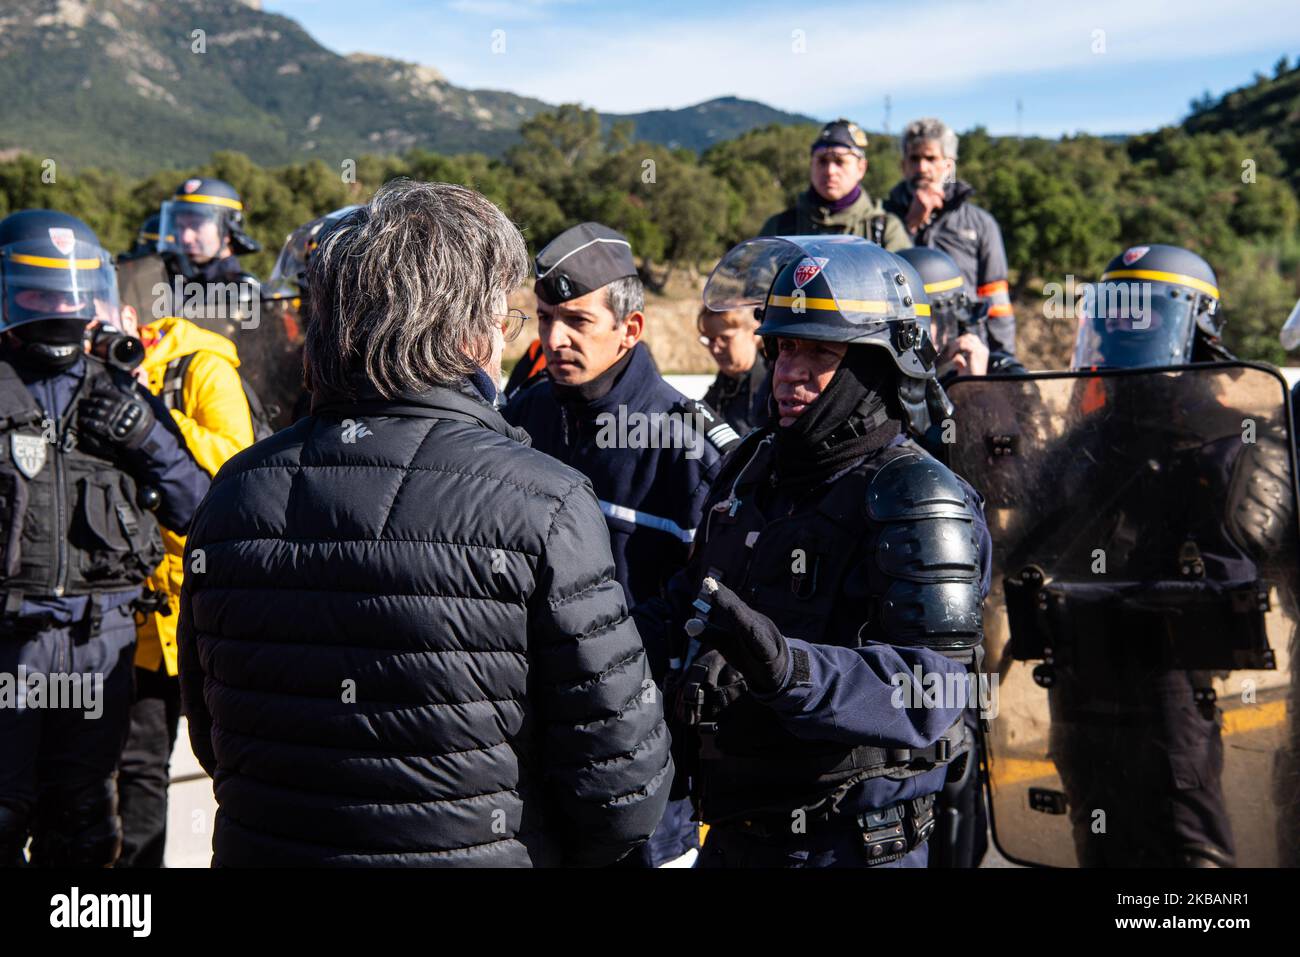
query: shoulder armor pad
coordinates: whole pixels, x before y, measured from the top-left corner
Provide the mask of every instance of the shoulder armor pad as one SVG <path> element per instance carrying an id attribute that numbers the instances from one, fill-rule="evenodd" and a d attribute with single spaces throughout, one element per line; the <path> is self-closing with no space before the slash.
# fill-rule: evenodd
<path id="1" fill-rule="evenodd" d="M 891 643 L 922 646 L 964 659 L 982 638 L 981 560 L 974 512 L 960 479 L 935 459 L 914 449 L 903 447 L 876 474 L 867 490 L 867 517 L 883 526 L 876 544 L 875 563 L 887 580 L 881 608 L 883 628 Z"/>
<path id="2" fill-rule="evenodd" d="M 720 456 L 724 457 L 741 443 L 741 438 L 724 418 L 702 401 L 689 399 L 679 403 L 671 409 L 674 413 L 701 416 L 696 421 L 700 423 L 701 429 L 708 443 L 713 446 Z"/>
<path id="3" fill-rule="evenodd" d="M 963 485 L 954 473 L 928 454 L 904 447 L 899 454 L 879 469 L 868 487 L 866 504 L 868 517 L 877 522 L 891 522 L 912 519 L 946 517 L 969 520 L 974 519 Z"/>
<path id="4" fill-rule="evenodd" d="M 1287 535 L 1294 522 L 1291 467 L 1288 449 L 1278 442 L 1262 438 L 1259 442 L 1244 445 L 1233 472 L 1229 490 L 1227 514 L 1230 527 L 1238 539 L 1259 556 L 1277 553 L 1286 546 Z"/>

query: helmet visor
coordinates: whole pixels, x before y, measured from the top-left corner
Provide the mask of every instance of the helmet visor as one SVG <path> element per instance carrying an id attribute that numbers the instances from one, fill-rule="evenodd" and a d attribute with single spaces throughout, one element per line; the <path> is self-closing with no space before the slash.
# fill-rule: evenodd
<path id="1" fill-rule="evenodd" d="M 1082 306 L 1072 368 L 1125 368 L 1175 365 L 1187 362 L 1191 354 L 1195 294 L 1184 287 L 1163 282 L 1102 282 L 1087 288 Z"/>
<path id="2" fill-rule="evenodd" d="M 307 263 L 308 247 L 313 241 L 311 227 L 317 224 L 309 224 L 294 231 L 287 239 L 277 259 L 269 279 L 263 290 L 263 297 L 267 299 L 278 299 L 293 298 L 300 295 L 304 284 Z"/>
<path id="3" fill-rule="evenodd" d="M 119 323 L 116 275 L 111 256 L 97 244 L 81 241 L 70 244 L 66 255 L 51 255 L 50 243 L 43 240 L 23 240 L 0 248 L 0 282 L 3 286 L 3 314 L 0 328 L 7 329 L 35 321 L 50 319 L 80 319 L 86 322 L 96 319 L 113 324 Z"/>
<path id="4" fill-rule="evenodd" d="M 1300 301 L 1296 302 L 1280 333 L 1280 340 L 1282 347 L 1289 351 L 1300 347 Z"/>
<path id="5" fill-rule="evenodd" d="M 201 264 L 219 257 L 229 238 L 228 210 L 222 207 L 208 204 L 174 200 L 164 202 L 161 207 L 158 249 L 160 253 L 182 253 L 192 262 Z"/>
<path id="6" fill-rule="evenodd" d="M 807 311 L 811 317 L 820 312 L 837 312 L 850 323 L 859 323 L 909 320 L 928 313 L 928 307 L 918 311 L 913 297 L 922 291 L 913 289 L 892 254 L 856 236 L 800 236 L 796 237 L 768 237 L 746 240 L 729 251 L 714 269 L 704 289 L 704 306 L 716 312 L 752 306 L 775 306 Z M 772 289 L 777 276 L 794 263 L 789 289 Z M 831 295 L 815 292 L 804 294 L 802 290 L 820 276 Z"/>

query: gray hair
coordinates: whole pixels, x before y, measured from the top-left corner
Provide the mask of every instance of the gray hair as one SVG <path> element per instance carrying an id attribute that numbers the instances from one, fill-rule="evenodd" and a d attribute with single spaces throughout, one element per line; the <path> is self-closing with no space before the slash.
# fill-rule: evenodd
<path id="1" fill-rule="evenodd" d="M 947 124 L 936 118 L 923 118 L 909 123 L 903 133 L 901 144 L 902 151 L 905 155 L 913 142 L 938 140 L 944 156 L 956 162 L 958 155 L 959 137 Z"/>
<path id="2" fill-rule="evenodd" d="M 644 288 L 639 276 L 627 276 L 609 283 L 605 288 L 605 305 L 613 313 L 615 326 L 619 326 L 634 312 L 643 312 L 645 307 Z"/>
<path id="3" fill-rule="evenodd" d="M 370 202 L 325 231 L 308 266 L 304 364 L 311 389 L 352 397 L 361 378 L 387 398 L 456 382 L 479 368 L 503 298 L 528 274 L 529 263 L 522 235 L 504 213 L 479 193 L 457 185 L 397 179 L 382 185 Z"/>

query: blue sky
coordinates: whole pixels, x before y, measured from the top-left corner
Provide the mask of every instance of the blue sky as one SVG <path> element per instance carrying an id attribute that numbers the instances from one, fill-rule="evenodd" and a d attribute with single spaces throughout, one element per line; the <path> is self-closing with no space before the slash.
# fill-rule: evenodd
<path id="1" fill-rule="evenodd" d="M 1139 0 L 1095 0 L 1084 10 L 1022 0 L 860 0 L 856 2 L 751 2 L 546 0 L 264 0 L 264 9 L 292 17 L 332 51 L 380 54 L 433 66 L 459 86 L 508 90 L 557 103 L 577 101 L 612 113 L 685 106 L 721 95 L 736 95 L 823 119 L 845 114 L 872 130 L 883 127 L 885 96 L 891 97 L 893 130 L 919 115 L 939 115 L 959 130 L 982 124 L 995 134 L 1017 133 L 1017 98 L 1022 102 L 1024 134 L 1135 132 L 1179 121 L 1191 101 L 1206 89 L 1216 94 L 1249 81 L 1255 71 L 1270 73 L 1279 56 L 1300 57 L 1300 19 L 1295 0 L 1143 2 Z"/>

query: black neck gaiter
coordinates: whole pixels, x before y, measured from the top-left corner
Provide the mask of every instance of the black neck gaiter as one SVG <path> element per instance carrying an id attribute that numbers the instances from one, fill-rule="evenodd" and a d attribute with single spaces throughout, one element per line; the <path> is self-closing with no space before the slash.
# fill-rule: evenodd
<path id="1" fill-rule="evenodd" d="M 822 393 L 791 426 L 777 428 L 774 442 L 776 487 L 782 489 L 814 486 L 836 474 L 867 454 L 885 446 L 901 432 L 901 418 L 893 392 L 898 371 L 886 350 L 868 346 L 850 346 L 839 368 Z M 773 399 L 772 420 L 776 422 L 778 416 Z"/>

